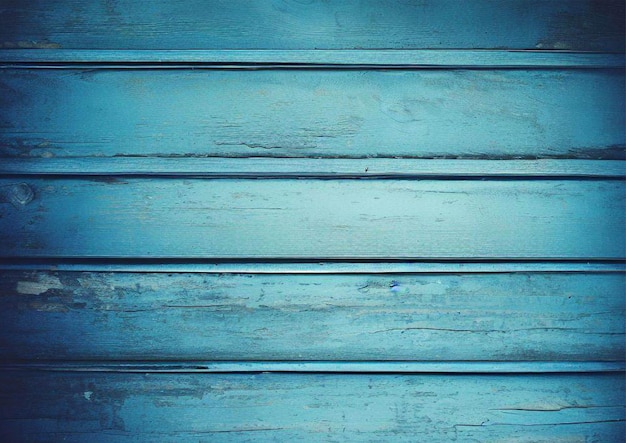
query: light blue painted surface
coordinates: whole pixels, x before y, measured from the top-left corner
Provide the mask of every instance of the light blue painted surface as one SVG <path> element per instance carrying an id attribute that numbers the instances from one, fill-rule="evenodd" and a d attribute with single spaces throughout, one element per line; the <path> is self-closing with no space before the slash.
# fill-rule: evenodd
<path id="1" fill-rule="evenodd" d="M 54 272 L 5 272 L 0 283 L 5 290 L 0 302 L 1 359 L 102 360 L 115 356 L 119 360 L 290 360 L 479 361 L 586 361 L 592 356 L 598 360 L 621 360 L 624 354 L 625 274 L 544 274 L 540 273 L 498 274 L 297 275 L 281 274 L 270 275 L 140 274 Z"/>
<path id="2" fill-rule="evenodd" d="M 519 439 L 530 441 L 575 441 L 586 438 L 604 442 L 620 442 L 624 429 L 624 379 L 621 374 L 483 375 L 379 375 L 305 374 L 155 374 L 25 373 L 5 372 L 0 375 L 0 399 L 14 398 L 13 410 L 0 409 L 0 435 L 8 439 L 17 435 L 32 441 L 43 441 L 52 436 L 63 441 L 182 441 L 239 442 L 262 441 L 303 441 L 368 442 L 389 441 L 412 442 L 417 440 L 478 442 Z"/>
<path id="3" fill-rule="evenodd" d="M 499 48 L 619 51 L 624 49 L 624 5 L 620 0 L 547 0 L 472 0 L 460 2 L 456 0 L 393 1 L 389 0 L 327 0 L 323 1 L 273 0 L 185 0 L 181 1 L 155 0 L 145 3 L 132 0 L 99 1 L 65 0 L 29 0 L 26 6 L 22 0 L 3 0 L 0 18 L 4 25 L 0 30 L 0 42 L 7 48 L 126 49 L 332 49 L 389 48 L 394 49 L 433 48 L 488 49 Z"/>
<path id="4" fill-rule="evenodd" d="M 388 258 L 445 259 L 621 259 L 625 257 L 625 183 L 621 181 L 519 181 L 293 180 L 113 179 L 30 179 L 23 183 L 8 179 L 0 180 L 4 203 L 0 203 L 0 254 L 6 257 L 71 257 L 218 258 L 383 259 Z"/>
<path id="5" fill-rule="evenodd" d="M 597 71 L 453 71 L 447 70 L 391 71 L 228 71 L 8 70 L 0 72 L 3 105 L 0 109 L 0 153 L 6 156 L 64 157 L 69 156 L 173 156 L 260 157 L 393 157 L 540 158 L 545 157 L 624 158 L 624 132 L 626 107 L 624 78 L 621 70 Z"/>
<path id="6" fill-rule="evenodd" d="M 545 441 L 624 442 L 624 260 L 625 255 L 624 110 L 624 7 L 622 1 L 452 1 L 156 1 L 0 0 L 0 156 L 0 360 L 0 441 Z"/>

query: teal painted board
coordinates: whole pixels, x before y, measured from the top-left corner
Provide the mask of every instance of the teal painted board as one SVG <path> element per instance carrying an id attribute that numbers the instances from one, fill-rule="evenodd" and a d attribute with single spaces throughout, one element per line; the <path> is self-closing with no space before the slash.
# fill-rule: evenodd
<path id="1" fill-rule="evenodd" d="M 134 442 L 173 441 L 181 442 L 320 441 L 337 442 L 422 441 L 440 442 L 531 441 L 535 442 L 578 441 L 622 442 L 624 433 L 624 379 L 622 374 L 485 375 L 259 374 L 127 374 L 5 372 L 0 375 L 0 434 L 5 441 Z"/>
<path id="2" fill-rule="evenodd" d="M 624 359 L 625 274 L 585 273 L 448 274 L 334 275 L 255 275 L 251 274 L 34 272 L 3 271 L 0 282 L 0 360 L 166 360 L 195 361 L 199 360 L 386 361 L 587 361 Z"/>
<path id="3" fill-rule="evenodd" d="M 100 1 L 62 0 L 3 0 L 0 4 L 0 44 L 7 48 L 171 49 L 258 49 L 461 48 L 489 49 L 499 48 L 619 51 L 624 49 L 624 5 L 620 0 L 554 0 L 548 1 L 526 0 L 472 0 L 460 3 L 454 0 L 399 1 L 355 0 L 308 1 L 286 0 L 218 1 L 188 0 L 180 1 L 156 0 L 140 3 L 130 0 Z"/>
<path id="4" fill-rule="evenodd" d="M 314 441 L 623 442 L 625 437 L 626 195 L 624 1 L 454 0 L 389 1 L 353 0 L 152 1 L 0 0 L 0 441 Z"/>
<path id="5" fill-rule="evenodd" d="M 482 181 L 434 180 L 278 180 L 130 178 L 96 178 L 87 179 L 56 179 L 0 180 L 0 255 L 6 257 L 212 258 L 283 259 L 380 259 L 389 258 L 436 259 L 623 259 L 625 255 L 626 182 L 616 180 L 504 180 Z"/>
<path id="6" fill-rule="evenodd" d="M 136 156 L 264 157 L 432 157 L 507 159 L 563 158 L 624 159 L 626 108 L 624 74 L 619 70 L 535 70 L 470 71 L 466 70 L 354 71 L 302 70 L 232 71 L 180 70 L 7 70 L 0 71 L 0 155 L 15 157 Z"/>

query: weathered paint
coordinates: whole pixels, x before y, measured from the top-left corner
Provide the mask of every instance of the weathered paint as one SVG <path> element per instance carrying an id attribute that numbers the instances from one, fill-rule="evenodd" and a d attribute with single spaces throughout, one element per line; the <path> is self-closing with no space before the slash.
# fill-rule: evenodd
<path id="1" fill-rule="evenodd" d="M 107 177 L 90 179 L 29 179 L 26 184 L 34 190 L 35 199 L 19 208 L 0 203 L 0 255 L 7 257 L 85 257 L 280 258 L 285 259 L 364 258 L 546 259 L 622 259 L 625 255 L 625 181 L 594 181 L 525 180 L 521 181 L 389 180 L 223 180 L 147 178 L 116 179 Z M 10 179 L 2 179 L 0 186 L 14 184 Z"/>
<path id="2" fill-rule="evenodd" d="M 526 361 L 621 360 L 624 354 L 625 274 L 547 274 L 543 273 L 491 274 L 302 275 L 90 273 L 68 272 L 4 272 L 0 279 L 0 358 L 16 360 L 31 359 L 105 360 L 109 358 L 148 360 L 361 360 L 454 361 L 463 360 Z"/>
<path id="3" fill-rule="evenodd" d="M 86 156 L 338 157 L 497 158 L 624 158 L 625 86 L 622 70 L 469 71 L 465 70 L 357 71 L 317 71 L 287 70 L 247 71 L 159 70 L 4 70 L 0 71 L 1 108 L 0 153 L 5 156 L 67 157 Z"/>
<path id="4" fill-rule="evenodd" d="M 621 0 L 465 0 L 461 5 L 455 0 L 384 1 L 376 0 L 250 0 L 242 1 L 220 0 L 187 0 L 181 1 L 153 0 L 148 3 L 129 0 L 29 0 L 26 6 L 22 0 L 2 0 L 1 11 L 0 45 L 6 48 L 139 49 L 286 49 L 456 48 L 467 49 L 513 48 L 520 49 L 624 51 L 624 6 Z"/>
<path id="5" fill-rule="evenodd" d="M 438 442 L 532 441 L 536 442 L 577 441 L 621 442 L 624 429 L 624 379 L 622 374 L 486 375 L 258 374 L 120 374 L 5 372 L 0 374 L 0 433 L 4 440 L 50 441 L 113 441 L 120 442 L 171 441 L 249 442 L 254 441 L 286 441 L 373 442 L 386 441 L 413 442 L 417 439 Z"/>
<path id="6" fill-rule="evenodd" d="M 395 1 L 156 1 L 0 0 L 0 254 L 0 441 L 391 441 L 624 442 L 625 168 L 624 6 L 622 1 L 448 0 Z"/>

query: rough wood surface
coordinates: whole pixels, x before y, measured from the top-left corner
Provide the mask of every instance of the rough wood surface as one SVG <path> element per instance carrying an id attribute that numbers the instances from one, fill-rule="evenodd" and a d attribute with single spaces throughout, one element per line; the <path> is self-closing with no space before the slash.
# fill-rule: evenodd
<path id="1" fill-rule="evenodd" d="M 0 71 L 0 155 L 20 157 L 114 156 L 317 157 L 433 157 L 506 159 L 555 157 L 559 158 L 624 159 L 625 79 L 620 70 L 494 71 L 437 70 L 419 71 L 252 71 L 136 70 L 6 70 Z"/>
<path id="2" fill-rule="evenodd" d="M 141 179 L 105 178 L 88 179 L 56 179 L 0 180 L 0 255 L 7 257 L 146 257 L 226 258 L 377 259 L 392 258 L 605 259 L 625 258 L 625 183 L 621 181 L 498 180 L 494 181 L 327 180 Z"/>
<path id="3" fill-rule="evenodd" d="M 0 44 L 6 48 L 173 49 L 259 49 L 460 48 L 503 48 L 619 51 L 624 49 L 624 4 L 619 0 L 565 0 L 561 1 L 513 0 L 479 0 L 463 1 L 461 6 L 456 0 L 389 1 L 369 0 L 329 0 L 324 1 L 268 0 L 231 1 L 227 0 L 186 0 L 182 1 L 156 0 L 141 3 L 131 0 L 104 0 L 87 2 L 80 0 L 3 0 L 0 4 Z"/>
<path id="4" fill-rule="evenodd" d="M 312 441 L 345 442 L 414 441 L 418 438 L 433 442 L 531 441 L 535 442 L 578 441 L 621 442 L 624 430 L 624 379 L 622 374 L 530 375 L 365 375 L 311 374 L 109 374 L 3 372 L 0 376 L 0 435 L 6 441 L 88 441 L 144 442 L 165 441 L 189 442 Z"/>
<path id="5" fill-rule="evenodd" d="M 431 442 L 624 442 L 626 204 L 625 157 L 624 5 L 622 0 L 401 0 L 252 0 L 248 1 L 0 0 L 0 442 L 145 442 L 356 441 Z"/>
<path id="6" fill-rule="evenodd" d="M 137 360 L 412 360 L 446 361 L 465 360 L 522 361 L 537 360 L 568 361 L 619 360 L 624 356 L 625 274 L 497 274 L 367 275 L 135 274 L 4 271 L 0 277 L 0 359 Z"/>

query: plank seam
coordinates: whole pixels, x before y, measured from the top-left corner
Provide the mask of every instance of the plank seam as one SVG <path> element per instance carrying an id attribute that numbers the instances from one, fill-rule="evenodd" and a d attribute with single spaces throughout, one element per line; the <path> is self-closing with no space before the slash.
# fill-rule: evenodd
<path id="1" fill-rule="evenodd" d="M 401 260 L 357 261 L 305 261 L 300 259 L 288 260 L 232 260 L 228 261 L 210 260 L 143 259 L 135 258 L 120 259 L 50 258 L 45 259 L 17 258 L 0 258 L 0 271 L 57 271 L 80 272 L 126 272 L 130 273 L 143 272 L 165 273 L 268 274 L 445 274 L 481 273 L 492 274 L 517 273 L 626 273 L 626 263 L 622 261 L 509 261 L 405 261 Z"/>
<path id="2" fill-rule="evenodd" d="M 151 373 L 335 373 L 354 374 L 358 373 L 381 374 L 486 374 L 557 373 L 572 373 L 625 372 L 625 362 L 604 362 L 522 361 L 490 362 L 482 361 L 416 362 L 398 361 L 274 361 L 186 361 L 182 362 L 164 361 L 141 362 L 137 361 L 99 361 L 77 362 L 69 361 L 23 362 L 16 363 L 6 362 L 0 363 L 0 371 L 86 372 Z"/>
<path id="3" fill-rule="evenodd" d="M 41 49 L 35 50 L 9 49 L 0 51 L 0 64 L 3 69 L 242 69 L 246 70 L 267 69 L 436 69 L 609 69 L 625 67 L 623 53 L 601 52 L 528 50 L 422 49 L 409 50 L 403 49 L 361 50 L 357 49 L 335 50 L 81 50 Z"/>
<path id="4" fill-rule="evenodd" d="M 156 177 L 169 178 L 205 178 L 209 179 L 232 178 L 255 179 L 264 178 L 287 179 L 307 178 L 332 179 L 421 179 L 444 180 L 451 179 L 474 180 L 541 180 L 626 179 L 626 162 L 622 160 L 512 160 L 392 159 L 326 159 L 304 158 L 157 158 L 144 157 L 140 158 L 79 158 L 45 159 L 31 158 L 25 159 L 13 158 L 3 159 L 0 163 L 0 177 L 27 178 L 33 176 L 44 178 L 51 177 L 77 178 L 88 177 L 99 179 L 111 176 L 146 178 Z"/>

